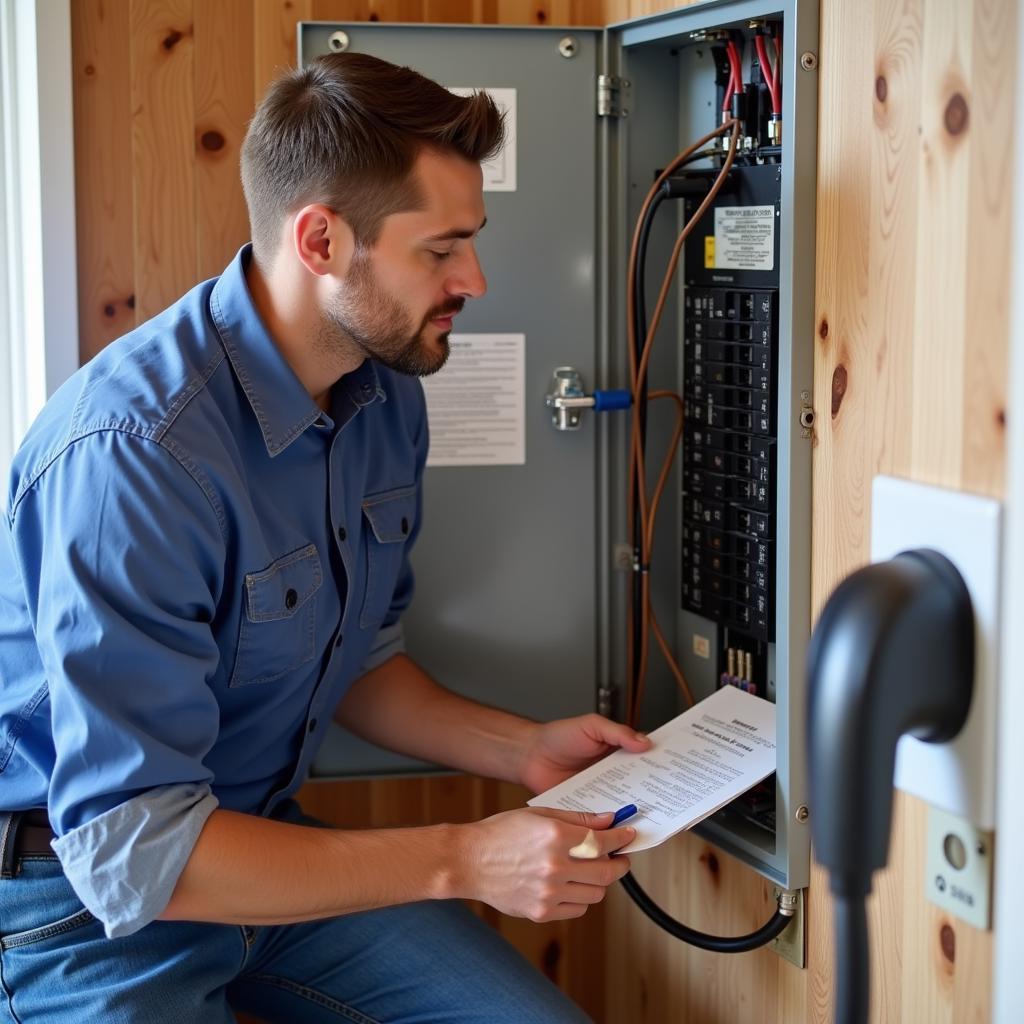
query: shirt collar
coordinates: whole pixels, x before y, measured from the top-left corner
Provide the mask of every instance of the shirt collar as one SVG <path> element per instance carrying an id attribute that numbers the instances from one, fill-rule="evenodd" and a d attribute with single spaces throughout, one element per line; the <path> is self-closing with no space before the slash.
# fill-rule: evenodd
<path id="1" fill-rule="evenodd" d="M 225 349 L 259 424 L 269 455 L 274 457 L 286 448 L 314 422 L 328 419 L 312 399 L 273 341 L 258 314 L 246 281 L 245 272 L 252 257 L 252 244 L 245 244 L 214 286 L 210 302 L 211 314 Z M 345 422 L 364 406 L 385 398 L 373 361 L 366 360 L 356 370 L 344 376 L 335 386 L 334 392 L 347 395 L 354 407 L 333 401 L 332 412 L 341 405 Z"/>

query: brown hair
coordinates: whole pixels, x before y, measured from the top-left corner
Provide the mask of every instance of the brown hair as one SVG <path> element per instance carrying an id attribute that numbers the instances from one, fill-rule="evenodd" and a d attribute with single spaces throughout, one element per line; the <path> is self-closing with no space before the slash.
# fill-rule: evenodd
<path id="1" fill-rule="evenodd" d="M 423 200 L 409 173 L 420 150 L 426 146 L 452 151 L 471 161 L 482 161 L 499 150 L 504 134 L 502 116 L 485 92 L 462 98 L 407 67 L 399 67 L 365 54 L 345 53 L 323 56 L 275 81 L 268 91 L 250 123 L 242 149 L 241 172 L 256 258 L 262 265 L 273 261 L 285 216 L 309 202 L 322 202 L 344 218 L 361 244 L 374 245 L 385 217 L 397 211 L 417 208 Z"/>

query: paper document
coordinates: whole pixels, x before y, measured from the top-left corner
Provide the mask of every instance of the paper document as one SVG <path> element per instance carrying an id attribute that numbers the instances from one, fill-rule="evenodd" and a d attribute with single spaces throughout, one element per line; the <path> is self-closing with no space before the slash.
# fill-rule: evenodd
<path id="1" fill-rule="evenodd" d="M 638 829 L 636 839 L 620 852 L 635 852 L 656 846 L 681 831 L 691 827 L 770 775 L 776 769 L 776 740 L 775 705 L 728 684 L 674 719 L 650 733 L 653 746 L 644 753 L 615 752 L 557 786 L 527 801 L 530 806 L 601 812 L 614 810 L 631 803 L 638 805 L 639 812 L 626 823 Z"/>

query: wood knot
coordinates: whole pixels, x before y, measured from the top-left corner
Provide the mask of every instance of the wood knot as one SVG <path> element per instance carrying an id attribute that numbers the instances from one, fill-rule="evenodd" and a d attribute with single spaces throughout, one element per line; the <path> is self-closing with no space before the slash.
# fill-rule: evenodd
<path id="1" fill-rule="evenodd" d="M 887 98 L 887 81 L 883 74 L 876 77 L 875 84 L 875 96 L 879 103 L 885 103 Z"/>
<path id="2" fill-rule="evenodd" d="M 541 957 L 541 962 L 543 973 L 552 981 L 557 983 L 559 971 L 558 970 L 562 955 L 562 949 L 559 940 L 553 940 L 544 947 Z"/>
<path id="3" fill-rule="evenodd" d="M 200 139 L 200 143 L 203 149 L 212 152 L 216 152 L 222 149 L 225 144 L 225 138 L 221 132 L 214 130 L 209 130 L 202 133 Z"/>
<path id="4" fill-rule="evenodd" d="M 184 38 L 183 33 L 177 30 L 171 30 L 167 36 L 163 39 L 162 44 L 163 48 L 169 52 Z"/>
<path id="5" fill-rule="evenodd" d="M 947 923 L 943 923 L 940 929 L 939 938 L 941 951 L 944 958 L 951 964 L 955 963 L 956 947 L 956 937 L 953 928 Z"/>
<path id="6" fill-rule="evenodd" d="M 103 312 L 106 317 L 111 318 L 115 316 L 116 312 L 115 306 L 111 303 L 107 303 L 104 307 Z"/>
<path id="7" fill-rule="evenodd" d="M 83 68 L 85 76 L 91 76 L 95 75 L 95 69 L 92 64 L 88 64 Z"/>
<path id="8" fill-rule="evenodd" d="M 848 387 L 848 372 L 844 365 L 840 364 L 836 368 L 833 374 L 832 381 L 832 392 L 831 415 L 834 420 L 838 414 Z"/>
<path id="9" fill-rule="evenodd" d="M 136 303 L 136 299 L 134 294 L 130 294 L 125 301 L 126 307 L 134 311 Z"/>
<path id="10" fill-rule="evenodd" d="M 708 848 L 701 856 L 700 859 L 705 865 L 714 882 L 717 883 L 719 874 L 720 867 L 718 859 L 714 851 Z"/>
<path id="11" fill-rule="evenodd" d="M 1005 409 L 1001 408 L 996 411 L 996 422 L 1000 430 L 1005 430 L 1006 424 L 1006 413 Z"/>
<path id="12" fill-rule="evenodd" d="M 819 336 L 822 340 L 827 340 L 829 333 L 829 325 L 826 318 L 822 318 L 820 323 L 818 332 Z"/>
<path id="13" fill-rule="evenodd" d="M 536 10 L 535 18 L 536 22 L 542 24 L 546 22 L 547 18 L 547 13 L 542 9 Z"/>
<path id="14" fill-rule="evenodd" d="M 373 22 L 379 22 L 380 18 L 378 12 L 371 12 L 368 16 L 368 21 Z"/>
<path id="15" fill-rule="evenodd" d="M 964 132 L 968 126 L 969 116 L 969 110 L 967 102 L 961 93 L 957 92 L 949 99 L 944 112 L 944 124 L 947 131 L 951 136 L 956 136 Z"/>

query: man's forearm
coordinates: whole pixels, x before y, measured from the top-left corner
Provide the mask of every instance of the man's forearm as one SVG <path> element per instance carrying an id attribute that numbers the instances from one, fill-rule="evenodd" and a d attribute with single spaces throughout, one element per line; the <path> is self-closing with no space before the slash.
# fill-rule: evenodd
<path id="1" fill-rule="evenodd" d="M 229 924 L 287 924 L 424 899 L 445 899 L 460 893 L 458 827 L 445 825 L 406 829 L 346 831 L 289 824 L 219 809 L 209 817 L 161 919 L 219 922 Z"/>
<path id="2" fill-rule="evenodd" d="M 473 773 L 514 782 L 520 782 L 521 756 L 538 725 L 528 720 L 463 698 L 438 685 L 413 661 L 405 655 L 397 655 L 357 680 L 340 705 L 335 716 L 338 722 L 365 739 L 398 752 Z"/>
<path id="3" fill-rule="evenodd" d="M 294 923 L 422 900 L 460 898 L 481 900 L 503 912 L 540 921 L 577 917 L 603 898 L 606 889 L 629 869 L 628 856 L 608 857 L 636 837 L 631 827 L 609 828 L 612 816 L 527 807 L 495 815 L 480 822 L 404 829 L 346 831 L 289 824 L 219 809 L 209 816 L 161 919 L 260 925 Z M 587 839 L 596 844 L 595 858 L 579 859 L 571 852 Z"/>

